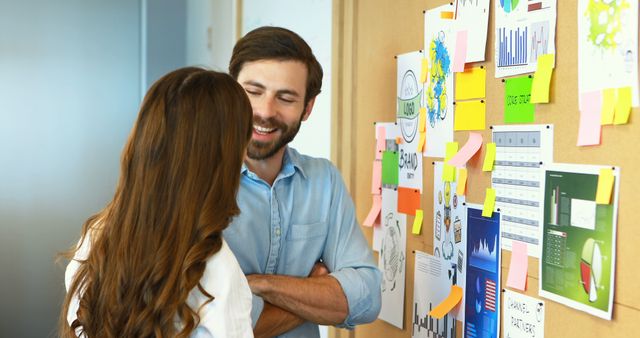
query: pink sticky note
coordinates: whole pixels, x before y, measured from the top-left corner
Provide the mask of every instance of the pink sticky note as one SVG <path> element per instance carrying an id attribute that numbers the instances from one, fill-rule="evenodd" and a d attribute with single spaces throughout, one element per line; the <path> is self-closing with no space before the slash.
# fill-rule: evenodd
<path id="1" fill-rule="evenodd" d="M 464 72 L 464 68 L 466 60 L 467 50 L 467 41 L 468 33 L 466 29 L 462 31 L 458 31 L 456 35 L 456 41 L 455 54 L 453 62 L 453 72 Z"/>
<path id="2" fill-rule="evenodd" d="M 512 242 L 512 253 L 507 282 L 507 286 L 513 288 L 523 291 L 527 290 L 526 289 L 528 268 L 528 264 L 527 243 L 514 240 Z"/>
<path id="3" fill-rule="evenodd" d="M 383 126 L 377 126 L 376 131 L 377 144 L 376 147 L 376 155 L 375 159 L 377 160 L 381 160 L 383 152 L 386 150 L 386 128 Z"/>
<path id="4" fill-rule="evenodd" d="M 382 197 L 381 195 L 373 195 L 373 203 L 369 213 L 367 217 L 363 223 L 363 225 L 370 227 L 376 222 L 376 220 L 379 216 L 381 211 Z"/>
<path id="5" fill-rule="evenodd" d="M 381 181 L 382 165 L 382 161 L 380 160 L 374 160 L 373 163 L 372 181 L 371 192 L 374 195 L 381 195 Z"/>
<path id="6" fill-rule="evenodd" d="M 588 92 L 580 94 L 580 107 L 582 107 L 582 111 L 580 113 L 580 119 L 577 146 L 599 145 L 601 142 L 601 120 L 602 98 L 602 94 L 599 90 L 592 92 Z"/>
<path id="7" fill-rule="evenodd" d="M 459 168 L 464 167 L 469 159 L 474 156 L 481 147 L 483 139 L 481 133 L 469 133 L 469 137 L 467 141 L 463 147 L 446 163 L 452 165 Z"/>

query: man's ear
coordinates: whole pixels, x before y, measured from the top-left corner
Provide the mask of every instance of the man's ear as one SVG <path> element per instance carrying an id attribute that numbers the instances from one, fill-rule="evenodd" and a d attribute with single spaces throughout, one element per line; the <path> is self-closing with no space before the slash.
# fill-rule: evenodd
<path id="1" fill-rule="evenodd" d="M 306 106 L 304 110 L 302 121 L 306 121 L 309 117 L 312 111 L 315 101 L 316 97 L 310 99 Z"/>

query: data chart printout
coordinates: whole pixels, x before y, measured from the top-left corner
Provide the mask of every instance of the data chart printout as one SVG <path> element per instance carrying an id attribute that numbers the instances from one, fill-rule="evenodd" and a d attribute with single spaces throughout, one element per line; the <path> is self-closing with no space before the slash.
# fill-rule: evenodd
<path id="1" fill-rule="evenodd" d="M 493 141 L 496 145 L 496 156 L 492 178 L 492 186 L 496 192 L 496 205 L 503 217 L 501 226 L 502 248 L 511 251 L 511 241 L 515 240 L 527 243 L 528 256 L 539 257 L 539 247 L 541 239 L 540 218 L 543 212 L 543 204 L 542 183 L 545 175 L 541 164 L 553 162 L 553 125 L 510 125 L 508 126 L 493 126 Z"/>

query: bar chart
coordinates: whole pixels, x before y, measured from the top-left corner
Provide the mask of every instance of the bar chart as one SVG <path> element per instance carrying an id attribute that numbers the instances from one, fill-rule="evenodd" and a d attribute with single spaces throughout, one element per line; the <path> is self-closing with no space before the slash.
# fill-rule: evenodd
<path id="1" fill-rule="evenodd" d="M 498 56 L 498 67 L 522 66 L 527 64 L 528 38 L 528 27 L 512 29 L 505 27 L 498 28 L 499 49 Z"/>

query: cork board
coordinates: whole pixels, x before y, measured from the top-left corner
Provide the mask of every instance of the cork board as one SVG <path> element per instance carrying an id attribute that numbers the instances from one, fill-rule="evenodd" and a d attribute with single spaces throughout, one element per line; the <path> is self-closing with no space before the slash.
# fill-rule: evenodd
<path id="1" fill-rule="evenodd" d="M 334 157 L 349 187 L 355 202 L 359 221 L 364 221 L 371 204 L 371 164 L 374 158 L 375 139 L 374 121 L 395 121 L 396 71 L 395 55 L 423 49 L 423 11 L 442 5 L 449 1 L 423 0 L 352 0 L 347 3 L 334 1 L 334 66 L 334 95 L 334 127 L 340 131 L 333 133 Z M 558 1 L 556 36 L 556 64 L 550 90 L 550 104 L 537 104 L 534 124 L 554 124 L 554 161 L 561 163 L 613 165 L 621 167 L 613 321 L 603 320 L 546 299 L 546 318 L 545 333 L 547 337 L 584 337 L 607 336 L 622 337 L 635 336 L 640 330 L 640 271 L 637 264 L 640 253 L 640 227 L 635 224 L 640 212 L 636 205 L 640 198 L 639 168 L 640 158 L 636 149 L 640 138 L 640 122 L 634 119 L 639 109 L 633 108 L 629 125 L 605 126 L 602 132 L 602 145 L 593 147 L 577 147 L 578 122 L 577 23 L 577 3 L 573 1 Z M 433 161 L 442 159 L 426 157 L 424 161 L 422 206 L 425 220 L 421 235 L 412 235 L 410 227 L 414 219 L 409 215 L 407 221 L 407 254 L 404 323 L 405 330 L 400 330 L 381 320 L 360 326 L 354 331 L 332 330 L 333 337 L 411 337 L 413 293 L 414 249 L 433 254 L 433 225 L 429 222 L 433 215 Z M 484 65 L 487 70 L 486 94 L 487 108 L 486 123 L 487 129 L 481 132 L 485 141 L 491 140 L 491 132 L 487 126 L 503 124 L 504 98 L 504 86 L 501 79 L 494 79 L 494 20 L 492 12 L 490 17 L 485 61 L 473 65 Z M 466 165 L 469 172 L 467 202 L 483 203 L 485 188 L 490 187 L 490 174 L 481 170 L 483 154 L 482 150 Z M 538 260 L 530 257 L 529 262 L 527 295 L 538 297 Z M 502 285 L 506 284 L 510 252 L 502 250 Z M 463 145 L 467 138 L 467 132 L 454 132 L 454 140 Z M 363 226 L 366 237 L 371 241 L 372 230 Z"/>

